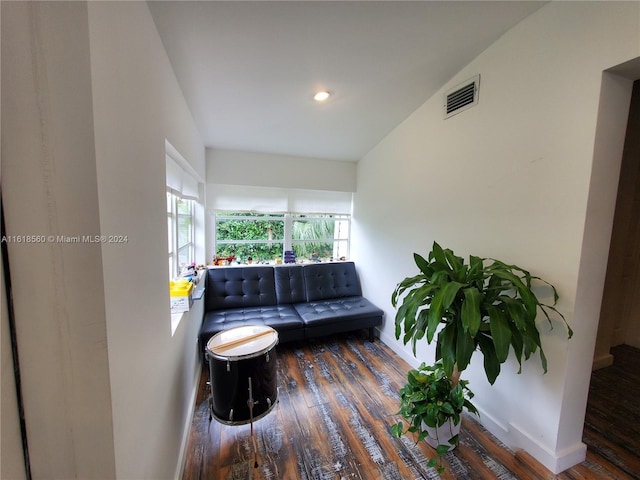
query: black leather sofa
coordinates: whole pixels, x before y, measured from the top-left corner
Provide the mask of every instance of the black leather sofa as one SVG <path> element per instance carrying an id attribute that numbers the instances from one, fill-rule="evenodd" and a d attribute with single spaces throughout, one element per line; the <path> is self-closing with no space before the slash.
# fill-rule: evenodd
<path id="1" fill-rule="evenodd" d="M 270 326 L 278 332 L 280 343 L 368 328 L 370 341 L 374 341 L 374 327 L 382 324 L 383 311 L 363 297 L 354 262 L 323 263 L 265 266 L 213 267 L 208 269 L 205 276 L 204 315 L 199 334 L 199 345 L 203 358 L 208 340 L 219 331 L 238 326 L 253 324 Z"/>

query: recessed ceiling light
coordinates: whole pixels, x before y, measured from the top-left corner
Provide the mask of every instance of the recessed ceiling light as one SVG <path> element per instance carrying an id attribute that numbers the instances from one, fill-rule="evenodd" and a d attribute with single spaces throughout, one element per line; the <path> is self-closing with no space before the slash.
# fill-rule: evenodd
<path id="1" fill-rule="evenodd" d="M 326 91 L 320 91 L 315 94 L 313 98 L 317 101 L 320 102 L 326 101 L 330 96 L 330 92 Z"/>

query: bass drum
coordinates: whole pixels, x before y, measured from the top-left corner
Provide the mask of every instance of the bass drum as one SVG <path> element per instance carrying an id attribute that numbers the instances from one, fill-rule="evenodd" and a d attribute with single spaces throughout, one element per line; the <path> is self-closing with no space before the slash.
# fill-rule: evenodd
<path id="1" fill-rule="evenodd" d="M 278 342 L 278 334 L 273 328 L 262 325 L 236 327 L 222 331 L 212 337 L 207 343 L 206 354 L 209 364 L 211 391 L 210 403 L 211 415 L 219 422 L 230 425 L 239 425 L 248 423 L 263 417 L 276 405 L 278 396 L 275 346 Z"/>

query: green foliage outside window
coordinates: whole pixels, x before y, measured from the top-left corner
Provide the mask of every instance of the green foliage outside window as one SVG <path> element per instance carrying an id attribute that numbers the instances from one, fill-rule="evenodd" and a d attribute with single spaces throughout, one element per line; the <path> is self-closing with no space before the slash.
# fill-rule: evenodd
<path id="1" fill-rule="evenodd" d="M 216 256 L 224 258 L 234 255 L 239 263 L 246 263 L 250 256 L 254 262 L 270 262 L 283 256 L 285 229 L 285 215 L 252 213 L 221 212 L 216 215 Z M 298 260 L 316 260 L 327 261 L 340 256 L 345 256 L 348 249 L 348 217 L 328 215 L 292 215 L 291 232 L 291 244 Z"/>
<path id="2" fill-rule="evenodd" d="M 315 254 L 320 259 L 329 259 L 333 257 L 333 241 L 329 242 L 325 241 L 334 238 L 336 223 L 334 219 L 330 216 L 321 218 L 315 217 L 308 218 L 304 216 L 298 216 L 294 221 L 292 227 L 292 234 L 293 244 L 292 246 L 297 258 L 311 259 Z"/>
<path id="3" fill-rule="evenodd" d="M 282 256 L 284 232 L 284 219 L 269 215 L 253 213 L 219 213 L 216 225 L 216 237 L 217 243 L 216 256 L 225 257 L 233 255 L 244 264 L 250 256 L 255 261 L 269 261 Z M 252 242 L 256 240 L 266 241 L 262 243 Z M 235 243 L 224 243 L 231 241 Z"/>

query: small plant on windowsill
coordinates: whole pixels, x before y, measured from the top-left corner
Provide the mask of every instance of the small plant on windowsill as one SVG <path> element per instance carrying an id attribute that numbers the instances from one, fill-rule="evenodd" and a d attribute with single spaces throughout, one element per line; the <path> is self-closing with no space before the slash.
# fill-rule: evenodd
<path id="1" fill-rule="evenodd" d="M 400 399 L 400 409 L 398 414 L 409 422 L 405 430 L 405 423 L 401 421 L 391 427 L 392 434 L 399 437 L 410 432 L 417 435 L 416 443 L 424 440 L 436 450 L 437 458 L 430 458 L 428 465 L 437 468 L 439 473 L 443 473 L 444 469 L 441 460 L 442 455 L 451 450 L 458 444 L 461 421 L 461 415 L 465 408 L 470 412 L 478 415 L 477 410 L 470 400 L 474 395 L 467 386 L 468 381 L 450 377 L 445 374 L 442 362 L 438 361 L 432 366 L 427 366 L 424 362 L 416 369 L 410 370 L 407 374 L 407 384 L 399 391 Z"/>

